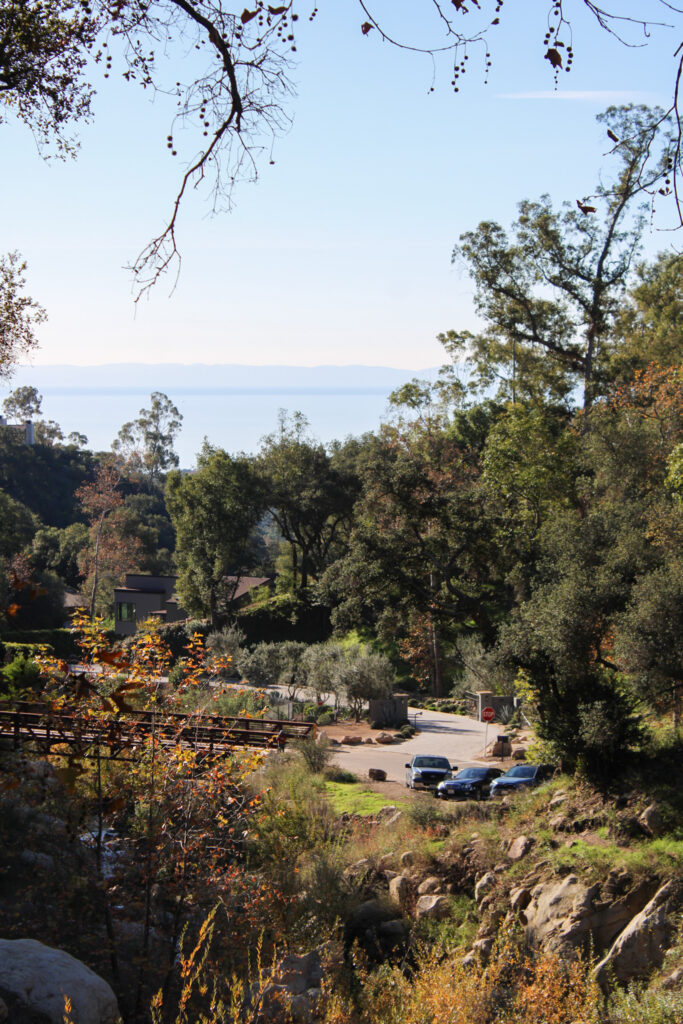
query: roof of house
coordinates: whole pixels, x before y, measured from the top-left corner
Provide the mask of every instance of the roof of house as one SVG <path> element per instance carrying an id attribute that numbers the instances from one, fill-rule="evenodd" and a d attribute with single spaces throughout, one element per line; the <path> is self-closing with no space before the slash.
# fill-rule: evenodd
<path id="1" fill-rule="evenodd" d="M 270 582 L 270 577 L 253 577 L 243 576 L 239 578 L 232 600 L 236 600 L 255 588 Z M 225 579 L 232 581 L 236 580 L 236 576 L 229 576 Z"/>

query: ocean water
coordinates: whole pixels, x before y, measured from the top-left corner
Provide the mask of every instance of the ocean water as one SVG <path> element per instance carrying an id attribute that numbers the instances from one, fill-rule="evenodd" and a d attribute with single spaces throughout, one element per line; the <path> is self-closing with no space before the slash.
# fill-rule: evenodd
<path id="1" fill-rule="evenodd" d="M 183 425 L 174 445 L 182 468 L 193 468 L 205 437 L 211 443 L 232 453 L 257 451 L 262 438 L 276 429 L 279 409 L 302 412 L 309 422 L 312 435 L 324 443 L 376 430 L 388 411 L 388 389 L 359 388 L 280 390 L 272 388 L 262 390 L 175 388 L 163 389 L 183 415 Z M 56 421 L 66 435 L 75 430 L 89 437 L 87 447 L 97 451 L 108 451 L 121 426 L 136 417 L 141 409 L 149 405 L 149 393 L 139 388 L 72 388 L 45 385 L 41 386 L 43 419 Z"/>

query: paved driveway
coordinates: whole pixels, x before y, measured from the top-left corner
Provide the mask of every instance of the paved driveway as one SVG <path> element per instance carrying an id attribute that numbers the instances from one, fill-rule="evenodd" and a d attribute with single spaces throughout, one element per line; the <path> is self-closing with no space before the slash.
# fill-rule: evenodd
<path id="1" fill-rule="evenodd" d="M 485 724 L 463 716 L 410 708 L 409 713 L 411 717 L 417 712 L 417 726 L 420 732 L 410 740 L 394 745 L 364 745 L 335 748 L 334 760 L 337 765 L 365 778 L 370 767 L 380 768 L 386 771 L 388 781 L 405 783 L 405 764 L 416 754 L 433 754 L 447 757 L 453 765 L 460 767 L 481 762 L 483 752 L 486 728 Z M 489 727 L 488 740 L 494 739 L 495 726 Z"/>

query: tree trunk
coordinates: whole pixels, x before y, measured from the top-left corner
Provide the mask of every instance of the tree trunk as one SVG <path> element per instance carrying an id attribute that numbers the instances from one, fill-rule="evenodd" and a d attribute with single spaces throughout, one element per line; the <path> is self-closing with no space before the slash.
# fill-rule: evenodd
<path id="1" fill-rule="evenodd" d="M 95 547 L 93 583 L 91 592 L 90 609 L 90 620 L 94 621 L 96 600 L 99 577 L 99 550 L 104 521 L 107 512 L 103 512 L 100 517 L 96 539 Z"/>

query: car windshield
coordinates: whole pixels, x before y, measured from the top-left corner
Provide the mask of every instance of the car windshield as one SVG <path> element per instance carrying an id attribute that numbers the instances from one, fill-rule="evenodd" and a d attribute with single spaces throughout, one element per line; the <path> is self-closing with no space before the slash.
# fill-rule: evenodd
<path id="1" fill-rule="evenodd" d="M 482 768 L 471 767 L 462 770 L 454 777 L 458 780 L 477 780 L 485 778 L 488 769 Z"/>
<path id="2" fill-rule="evenodd" d="M 445 770 L 450 770 L 450 766 L 448 761 L 446 758 L 431 756 L 421 756 L 413 758 L 413 768 L 427 768 Z"/>
<path id="3" fill-rule="evenodd" d="M 527 779 L 532 778 L 536 775 L 537 768 L 533 766 L 525 766 L 519 765 L 513 767 L 506 772 L 504 778 L 523 778 Z"/>

